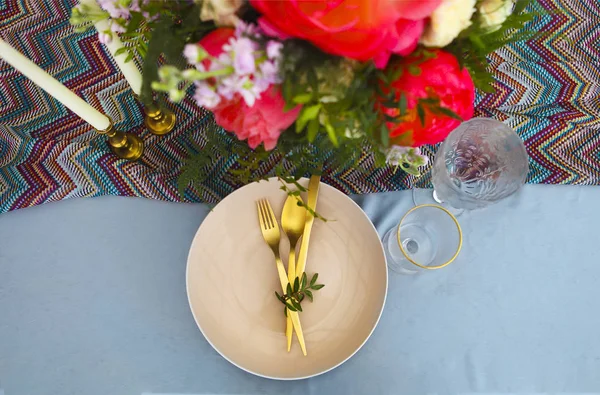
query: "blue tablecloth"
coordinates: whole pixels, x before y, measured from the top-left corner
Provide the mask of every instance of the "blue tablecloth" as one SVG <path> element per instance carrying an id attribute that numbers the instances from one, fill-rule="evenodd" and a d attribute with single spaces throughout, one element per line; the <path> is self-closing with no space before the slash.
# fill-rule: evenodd
<path id="1" fill-rule="evenodd" d="M 545 186 L 526 186 L 521 193 L 485 210 L 460 216 L 466 240 L 459 259 L 448 268 L 411 277 L 391 273 L 387 303 L 380 324 L 362 350 L 344 365 L 320 377 L 296 382 L 279 382 L 255 377 L 229 364 L 210 347 L 197 328 L 188 307 L 185 288 L 185 270 L 188 248 L 195 232 L 208 210 L 205 206 L 177 204 L 129 198 L 98 198 L 66 201 L 0 215 L 0 394 L 11 395 L 253 394 L 366 394 L 600 392 L 600 260 L 598 235 L 600 188 Z M 356 197 L 383 235 L 412 204 L 410 191 Z"/>

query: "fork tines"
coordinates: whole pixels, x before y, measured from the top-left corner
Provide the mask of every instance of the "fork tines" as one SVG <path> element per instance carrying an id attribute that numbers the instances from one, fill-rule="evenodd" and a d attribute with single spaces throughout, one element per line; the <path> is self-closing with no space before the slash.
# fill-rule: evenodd
<path id="1" fill-rule="evenodd" d="M 257 202 L 259 213 L 259 219 L 261 226 L 267 229 L 271 229 L 276 226 L 275 221 L 275 216 L 270 204 L 269 201 L 263 198 L 258 201 Z"/>

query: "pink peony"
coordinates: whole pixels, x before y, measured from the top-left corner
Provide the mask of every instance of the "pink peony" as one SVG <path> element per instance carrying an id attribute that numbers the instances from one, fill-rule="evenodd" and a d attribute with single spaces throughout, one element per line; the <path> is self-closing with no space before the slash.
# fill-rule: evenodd
<path id="1" fill-rule="evenodd" d="M 285 101 L 277 86 L 271 86 L 267 91 L 263 92 L 252 107 L 248 106 L 240 95 L 236 94 L 231 100 L 224 100 L 216 107 L 211 110 L 214 114 L 216 122 L 225 129 L 234 133 L 241 140 L 248 140 L 248 144 L 253 150 L 263 142 L 266 150 L 272 150 L 276 146 L 279 135 L 295 121 L 300 110 L 301 106 L 284 113 Z"/>

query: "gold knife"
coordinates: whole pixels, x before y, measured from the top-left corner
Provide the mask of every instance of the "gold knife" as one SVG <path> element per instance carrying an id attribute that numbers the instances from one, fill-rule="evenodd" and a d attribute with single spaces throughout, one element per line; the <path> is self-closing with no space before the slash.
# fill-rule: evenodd
<path id="1" fill-rule="evenodd" d="M 311 213 L 307 211 L 306 216 L 306 220 L 300 248 L 296 265 L 296 276 L 300 277 L 304 272 L 306 264 L 310 236 L 315 217 Z M 318 195 L 320 183 L 320 176 L 314 175 L 311 176 L 308 188 L 308 195 L 307 206 L 314 212 L 316 209 Z"/>
<path id="2" fill-rule="evenodd" d="M 310 235 L 312 226 L 314 221 L 314 216 L 307 210 L 305 222 L 305 226 L 302 237 L 301 245 L 296 264 L 296 277 L 300 278 L 305 268 Z M 320 182 L 320 176 L 313 175 L 309 181 L 308 192 L 308 197 L 307 206 L 315 212 Z M 288 341 L 288 353 L 290 350 L 292 331 L 292 318 L 289 314 L 286 320 L 286 337 Z"/>

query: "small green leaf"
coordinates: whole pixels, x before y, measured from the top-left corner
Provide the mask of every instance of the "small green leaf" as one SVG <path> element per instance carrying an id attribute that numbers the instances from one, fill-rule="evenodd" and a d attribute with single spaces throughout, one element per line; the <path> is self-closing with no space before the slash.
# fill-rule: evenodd
<path id="1" fill-rule="evenodd" d="M 304 293 L 308 298 L 312 303 L 313 301 L 313 295 L 311 291 L 310 290 L 306 290 Z"/>
<path id="2" fill-rule="evenodd" d="M 124 62 L 127 63 L 132 60 L 134 55 L 133 52 L 129 52 L 129 53 L 125 59 Z"/>
<path id="3" fill-rule="evenodd" d="M 422 126 L 424 127 L 425 125 L 425 111 L 422 105 L 419 103 L 417 106 L 417 113 Z"/>
<path id="4" fill-rule="evenodd" d="M 413 76 L 417 76 L 421 75 L 422 71 L 420 67 L 412 65 L 408 68 L 409 73 Z"/>
<path id="5" fill-rule="evenodd" d="M 315 273 L 312 278 L 310 282 L 310 286 L 312 287 L 316 282 L 318 277 L 318 273 Z"/>
<path id="6" fill-rule="evenodd" d="M 384 147 L 388 147 L 389 145 L 390 140 L 389 137 L 389 131 L 387 125 L 384 123 L 383 123 L 380 128 L 380 132 L 381 142 Z"/>
<path id="7" fill-rule="evenodd" d="M 122 54 L 127 52 L 129 50 L 126 47 L 122 47 L 120 48 L 116 51 L 115 52 L 114 56 L 118 56 Z"/>
<path id="8" fill-rule="evenodd" d="M 320 125 L 318 118 L 314 118 L 309 122 L 307 130 L 307 135 L 308 141 L 312 143 L 315 139 L 318 133 Z"/>
<path id="9" fill-rule="evenodd" d="M 318 290 L 324 287 L 324 285 L 322 284 L 316 284 L 312 286 L 311 289 L 316 290 Z"/>
<path id="10" fill-rule="evenodd" d="M 450 109 L 445 107 L 440 107 L 442 106 L 438 107 L 439 112 L 447 116 L 460 121 L 463 121 L 463 118 L 459 115 Z"/>
<path id="11" fill-rule="evenodd" d="M 384 73 L 380 71 L 380 72 L 377 73 L 377 76 L 386 84 L 384 85 L 389 85 L 390 83 L 386 74 Z"/>
<path id="12" fill-rule="evenodd" d="M 328 119 L 325 123 L 325 128 L 329 137 L 330 141 L 332 142 L 335 147 L 339 147 L 339 142 L 338 144 L 337 136 L 333 127 L 329 122 L 329 120 Z"/>
<path id="13" fill-rule="evenodd" d="M 290 304 L 289 300 L 287 303 L 286 301 L 286 306 L 292 311 L 298 311 L 296 307 L 293 304 L 293 300 L 290 301 L 292 301 Z"/>
<path id="14" fill-rule="evenodd" d="M 473 34 L 469 36 L 469 39 L 474 46 L 480 49 L 485 49 L 486 47 L 486 46 L 478 35 L 475 35 Z"/>
<path id="15" fill-rule="evenodd" d="M 303 290 L 306 286 L 307 280 L 307 276 L 305 272 L 303 274 L 302 272 L 301 281 L 301 287 Z"/>
<path id="16" fill-rule="evenodd" d="M 430 98 L 423 98 L 418 100 L 422 103 L 428 104 L 435 105 L 439 103 L 440 99 L 432 97 L 428 97 Z"/>
<path id="17" fill-rule="evenodd" d="M 142 14 L 138 12 L 131 12 L 131 18 L 129 19 L 127 28 L 125 33 L 131 33 L 138 29 L 139 28 L 142 21 L 144 19 Z"/>
<path id="18" fill-rule="evenodd" d="M 296 121 L 296 132 L 298 133 L 302 131 L 308 122 L 313 119 L 317 119 L 319 113 L 321 109 L 321 104 L 317 104 L 307 107 L 303 107 Z"/>
<path id="19" fill-rule="evenodd" d="M 400 116 L 402 117 L 406 115 L 407 113 L 407 100 L 406 96 L 404 92 L 402 92 L 398 103 L 398 108 L 400 112 Z"/>
<path id="20" fill-rule="evenodd" d="M 292 304 L 296 310 L 293 311 L 302 311 L 302 306 L 300 306 L 300 302 L 299 304 L 296 300 L 293 299 L 291 299 L 289 300 L 293 303 Z"/>
<path id="21" fill-rule="evenodd" d="M 286 294 L 290 297 L 293 292 L 293 290 L 291 284 L 288 282 L 286 289 Z"/>
<path id="22" fill-rule="evenodd" d="M 390 76 L 389 78 L 391 81 L 395 81 L 399 79 L 402 75 L 404 70 L 403 71 L 403 67 L 397 67 Z"/>
<path id="23" fill-rule="evenodd" d="M 301 303 L 304 299 L 305 295 L 306 294 L 302 293 L 299 295 L 299 297 L 298 301 Z"/>
<path id="24" fill-rule="evenodd" d="M 300 282 L 298 277 L 296 277 L 294 281 L 293 292 L 296 293 L 299 291 L 300 287 Z"/>
<path id="25" fill-rule="evenodd" d="M 288 314 L 288 308 L 286 307 L 284 307 L 284 314 L 287 318 Z"/>
<path id="26" fill-rule="evenodd" d="M 297 95 L 291 100 L 295 103 L 300 104 L 305 104 L 311 101 L 311 100 L 313 96 L 311 93 L 305 93 Z"/>

